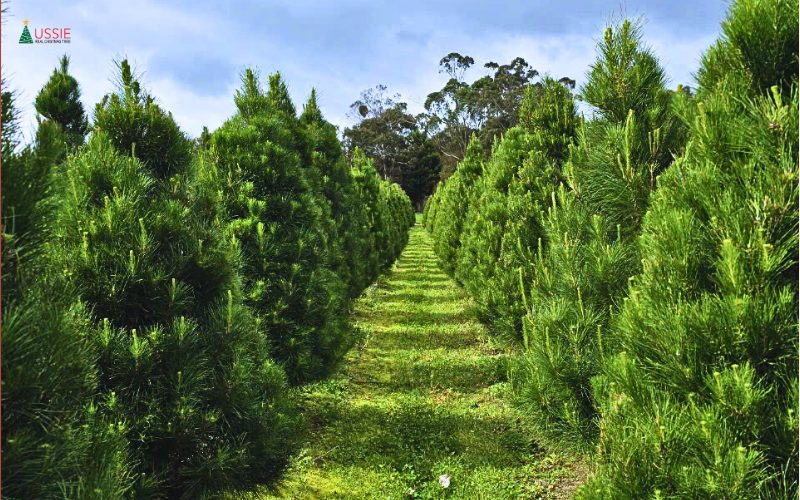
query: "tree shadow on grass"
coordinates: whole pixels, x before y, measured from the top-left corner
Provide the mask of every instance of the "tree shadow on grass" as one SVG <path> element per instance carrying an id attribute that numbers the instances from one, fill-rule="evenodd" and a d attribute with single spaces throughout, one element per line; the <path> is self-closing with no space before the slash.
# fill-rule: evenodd
<path id="1" fill-rule="evenodd" d="M 315 410 L 326 412 L 317 420 L 330 426 L 323 439 L 329 439 L 331 443 L 320 443 L 319 448 L 329 450 L 321 459 L 343 465 L 365 467 L 386 466 L 399 471 L 411 465 L 418 472 L 430 471 L 436 463 L 456 454 L 465 466 L 476 467 L 486 466 L 501 467 L 517 466 L 530 460 L 532 450 L 537 449 L 528 433 L 517 420 L 503 415 L 468 413 L 437 405 L 418 395 L 408 394 L 389 399 L 351 402 L 343 401 L 336 405 L 318 406 Z"/>

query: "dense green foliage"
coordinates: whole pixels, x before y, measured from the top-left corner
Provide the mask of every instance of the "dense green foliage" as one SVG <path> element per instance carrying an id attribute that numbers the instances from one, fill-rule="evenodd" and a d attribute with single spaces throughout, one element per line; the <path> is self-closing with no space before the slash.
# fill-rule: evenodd
<path id="1" fill-rule="evenodd" d="M 71 148 L 83 144 L 88 127 L 88 121 L 82 104 L 80 100 L 80 92 L 78 82 L 69 73 L 69 59 L 66 55 L 61 58 L 59 67 L 55 69 L 51 77 L 37 96 L 35 102 L 36 111 L 42 116 L 59 124 L 66 137 L 66 142 Z"/>
<path id="2" fill-rule="evenodd" d="M 12 499 L 104 496 L 112 498 L 124 496 L 132 484 L 132 473 L 125 435 L 125 424 L 102 416 L 105 401 L 98 396 L 97 353 L 91 340 L 100 333 L 91 322 L 87 308 L 77 300 L 68 283 L 59 275 L 43 276 L 41 244 L 45 236 L 40 224 L 49 212 L 48 196 L 51 192 L 50 173 L 65 156 L 66 144 L 60 126 L 52 120 L 41 120 L 34 143 L 18 151 L 19 138 L 15 118 L 13 93 L 5 92 L 3 96 L 3 294 L 3 394 L 2 407 L 3 429 L 2 443 L 3 495 Z"/>
<path id="3" fill-rule="evenodd" d="M 592 445 L 597 434 L 596 405 L 592 397 L 591 380 L 598 372 L 603 349 L 613 349 L 607 337 L 608 325 L 627 289 L 628 278 L 637 271 L 638 259 L 635 238 L 657 176 L 670 162 L 682 144 L 682 135 L 670 106 L 672 97 L 664 86 L 664 75 L 654 56 L 642 48 L 635 25 L 625 22 L 615 30 L 609 29 L 600 45 L 599 56 L 582 91 L 583 98 L 596 109 L 596 118 L 580 128 L 566 167 L 567 189 L 557 192 L 544 224 L 545 239 L 548 243 L 534 263 L 524 331 L 528 352 L 516 378 L 521 401 L 540 425 L 543 435 L 559 443 L 585 449 Z"/>
<path id="4" fill-rule="evenodd" d="M 203 185 L 207 177 L 193 175 L 188 142 L 170 116 L 161 110 L 133 79 L 126 61 L 121 62 L 121 91 L 103 100 L 96 113 L 95 130 L 85 149 L 68 160 L 57 191 L 56 207 L 45 252 L 50 256 L 54 274 L 63 273 L 90 307 L 99 332 L 92 338 L 99 352 L 98 376 L 101 393 L 110 399 L 109 412 L 127 423 L 128 443 L 138 463 L 137 496 L 160 490 L 172 495 L 193 496 L 224 487 L 270 478 L 281 469 L 294 430 L 283 371 L 269 357 L 267 344 L 249 310 L 241 303 L 236 242 L 227 236 L 219 206 L 208 202 L 214 187 Z M 177 150 L 177 156 L 160 153 Z M 194 168 L 202 170 L 202 158 Z"/>
<path id="5" fill-rule="evenodd" d="M 625 20 L 606 29 L 584 84 L 542 77 L 519 57 L 508 65 L 486 64 L 489 74 L 469 84 L 463 77 L 475 60 L 453 52 L 439 62 L 449 82 L 427 98 L 425 113 L 415 117 L 381 85 L 352 105 L 360 120 L 340 137 L 318 106 L 316 90 L 300 112 L 278 72 L 262 87 L 256 72 L 248 68 L 233 99 L 236 111 L 225 123 L 193 140 L 140 84 L 127 61 L 118 62 L 118 89 L 100 100 L 90 124 L 65 56 L 35 99 L 39 123 L 31 143 L 23 146 L 12 91 L 2 93 L 2 315 L 3 331 L 2 444 L 3 492 L 8 498 L 201 498 L 280 491 L 276 482 L 290 466 L 289 495 L 391 492 L 397 496 L 532 496 L 542 493 L 538 458 L 561 452 L 593 462 L 591 477 L 559 486 L 584 498 L 797 498 L 800 469 L 798 449 L 798 147 L 798 0 L 735 0 L 718 39 L 703 55 L 695 89 L 668 90 L 665 72 L 636 24 Z M 355 300 L 400 258 L 423 202 L 426 231 L 415 227 L 400 265 L 356 306 Z M 358 360 L 328 379 L 359 338 Z M 578 115 L 578 99 L 591 108 L 588 116 Z"/>
<path id="6" fill-rule="evenodd" d="M 428 202 L 424 216 L 443 267 L 463 282 L 484 317 L 499 332 L 520 334 L 525 354 L 510 370 L 516 401 L 536 426 L 537 436 L 552 446 L 596 453 L 597 473 L 580 492 L 587 498 L 792 497 L 797 494 L 797 127 L 797 2 L 782 0 L 740 0 L 732 5 L 720 39 L 704 56 L 695 97 L 684 90 L 668 92 L 659 63 L 641 41 L 637 26 L 627 22 L 608 29 L 579 97 L 593 107 L 592 119 L 574 123 L 574 136 L 555 122 L 525 120 L 495 143 L 490 157 L 479 169 L 468 155 Z M 553 105 L 531 99 L 521 107 L 524 114 L 552 116 Z M 542 137 L 564 138 L 543 148 L 530 138 L 538 132 Z"/>
<path id="7" fill-rule="evenodd" d="M 521 283 L 526 285 L 531 269 L 531 263 L 543 242 L 542 222 L 545 206 L 549 201 L 553 186 L 562 178 L 562 165 L 574 136 L 577 120 L 574 102 L 570 90 L 560 83 L 548 78 L 541 85 L 529 87 L 522 105 L 520 125 L 511 129 L 497 144 L 488 162 L 483 163 L 481 142 L 474 136 L 465 158 L 436 194 L 426 215 L 435 240 L 435 248 L 445 270 L 456 276 L 477 299 L 482 316 L 493 323 L 496 330 L 511 336 L 519 337 L 521 331 L 520 320 L 523 310 Z"/>
<path id="8" fill-rule="evenodd" d="M 314 165 L 303 164 L 302 157 L 306 152 L 300 125 L 279 75 L 271 78 L 268 92 L 263 92 L 254 73 L 248 70 L 236 99 L 239 112 L 212 135 L 210 153 L 222 180 L 223 203 L 230 219 L 230 230 L 240 243 L 243 260 L 244 293 L 247 302 L 263 322 L 275 355 L 285 366 L 291 380 L 296 382 L 322 377 L 346 347 L 346 324 L 340 314 L 342 283 L 329 265 L 332 260 L 331 227 L 328 207 L 314 182 Z"/>
<path id="9" fill-rule="evenodd" d="M 269 90 L 263 93 L 249 70 L 235 99 L 240 112 L 214 133 L 204 133 L 199 149 L 136 80 L 127 61 L 120 62 L 119 90 L 98 103 L 90 138 L 85 145 L 76 120 L 77 87 L 63 62 L 36 102 L 44 115 L 34 144 L 16 153 L 16 136 L 4 133 L 4 292 L 13 293 L 13 300 L 4 300 L 4 353 L 3 429 L 4 493 L 11 498 L 158 497 L 195 498 L 272 481 L 284 468 L 301 435 L 301 418 L 288 384 L 324 377 L 350 346 L 353 335 L 347 314 L 352 300 L 394 261 L 405 243 L 414 217 L 410 201 L 400 188 L 380 179 L 369 164 L 349 165 L 333 127 L 323 119 L 313 96 L 299 119 L 280 76 L 271 76 Z"/>
<path id="10" fill-rule="evenodd" d="M 461 245 L 461 236 L 468 207 L 474 203 L 474 194 L 478 192 L 473 186 L 481 177 L 483 170 L 483 150 L 476 136 L 473 136 L 466 153 L 465 157 L 448 181 L 439 184 L 439 188 L 443 192 L 436 192 L 426 206 L 425 218 L 427 222 L 427 229 L 431 232 L 434 239 L 434 248 L 437 255 L 440 259 L 443 270 L 451 276 L 455 273 L 458 253 Z"/>
<path id="11" fill-rule="evenodd" d="M 599 474 L 584 488 L 585 497 L 631 496 L 757 498 L 792 498 L 797 496 L 798 462 L 797 342 L 798 278 L 798 100 L 797 87 L 798 39 L 797 2 L 781 0 L 763 1 L 743 0 L 734 4 L 723 27 L 723 37 L 704 57 L 697 103 L 682 116 L 690 127 L 686 152 L 658 180 L 659 186 L 644 220 L 640 248 L 643 270 L 635 279 L 612 332 L 619 353 L 604 360 L 603 376 L 596 385 L 602 406 L 603 428 L 598 450 Z"/>

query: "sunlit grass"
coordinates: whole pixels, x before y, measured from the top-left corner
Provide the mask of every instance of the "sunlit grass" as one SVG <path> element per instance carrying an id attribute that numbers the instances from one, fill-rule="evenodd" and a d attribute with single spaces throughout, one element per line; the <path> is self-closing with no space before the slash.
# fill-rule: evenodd
<path id="1" fill-rule="evenodd" d="M 273 491 L 260 491 L 254 498 L 555 498 L 568 496 L 576 482 L 575 463 L 540 448 L 519 414 L 508 403 L 506 365 L 514 350 L 487 335 L 485 328 L 475 318 L 466 294 L 439 269 L 426 232 L 419 224 L 412 229 L 409 244 L 393 270 L 372 287 L 357 304 L 353 322 L 363 335 L 363 341 L 347 356 L 335 378 L 303 388 L 301 396 L 310 427 L 306 447 L 295 457 L 285 478 Z M 438 477 L 447 473 L 452 481 L 447 489 L 440 487 Z"/>

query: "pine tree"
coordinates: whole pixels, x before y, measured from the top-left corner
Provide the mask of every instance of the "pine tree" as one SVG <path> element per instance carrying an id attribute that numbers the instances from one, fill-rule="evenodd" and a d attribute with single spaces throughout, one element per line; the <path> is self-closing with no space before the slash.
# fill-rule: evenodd
<path id="1" fill-rule="evenodd" d="M 690 128 L 686 152 L 658 180 L 659 186 L 644 220 L 641 239 L 642 271 L 635 279 L 614 327 L 620 353 L 604 361 L 603 376 L 596 384 L 602 416 L 598 474 L 581 490 L 584 498 L 634 497 L 685 498 L 796 498 L 798 489 L 797 277 L 798 187 L 797 1 L 790 0 L 739 0 L 731 6 L 721 37 L 705 55 L 699 75 L 698 103 L 686 108 L 684 117 Z"/>
<path id="2" fill-rule="evenodd" d="M 637 271 L 636 235 L 657 175 L 667 166 L 683 144 L 683 137 L 671 106 L 672 100 L 679 97 L 668 92 L 664 86 L 664 74 L 653 54 L 642 46 L 638 28 L 627 20 L 620 25 L 607 29 L 598 49 L 598 58 L 581 93 L 584 99 L 596 109 L 596 118 L 577 129 L 576 145 L 571 148 L 564 171 L 569 189 L 561 189 L 554 195 L 543 224 L 543 247 L 533 262 L 523 331 L 526 353 L 514 375 L 517 401 L 530 415 L 543 438 L 555 446 L 589 450 L 598 435 L 597 405 L 592 394 L 592 378 L 598 374 L 602 357 L 615 349 L 608 335 L 608 324 L 625 294 L 629 277 Z"/>
<path id="3" fill-rule="evenodd" d="M 292 117 L 296 116 L 296 109 L 289 95 L 288 89 L 279 71 L 269 76 L 268 88 L 265 101 L 272 110 L 278 110 Z"/>
<path id="4" fill-rule="evenodd" d="M 529 153 L 516 173 L 516 182 L 511 183 L 503 197 L 508 217 L 502 237 L 494 278 L 490 283 L 490 300 L 495 313 L 493 320 L 496 330 L 519 340 L 522 333 L 522 317 L 525 313 L 525 298 L 535 274 L 535 262 L 548 245 L 543 222 L 546 207 L 550 202 L 553 191 L 563 177 L 562 168 L 575 137 L 578 121 L 574 99 L 570 90 L 563 84 L 547 77 L 537 86 L 530 87 L 523 102 L 520 122 L 531 136 Z"/>
<path id="5" fill-rule="evenodd" d="M 59 182 L 47 251 L 55 275 L 65 275 L 81 299 L 91 307 L 93 323 L 99 331 L 92 338 L 99 353 L 99 385 L 112 415 L 127 423 L 127 436 L 139 466 L 135 496 L 153 495 L 195 497 L 238 485 L 244 486 L 273 477 L 282 469 L 292 448 L 294 418 L 287 399 L 285 373 L 271 360 L 257 320 L 242 303 L 237 245 L 228 233 L 216 185 L 203 184 L 217 178 L 203 156 L 192 161 L 191 144 L 172 119 L 138 86 L 126 61 L 122 61 L 120 92 L 106 97 L 98 106 L 93 134 L 83 152 L 68 159 Z"/>
<path id="6" fill-rule="evenodd" d="M 382 181 L 372 163 L 361 150 L 357 149 L 352 154 L 352 171 L 359 200 L 367 209 L 367 215 L 366 220 L 367 224 L 366 233 L 368 237 L 364 256 L 365 282 L 372 283 L 379 275 L 384 265 L 387 252 L 385 248 L 388 241 L 388 223 L 385 219 L 385 210 L 381 205 L 381 185 Z"/>
<path id="7" fill-rule="evenodd" d="M 64 150 L 60 128 L 49 120 L 40 124 L 35 143 L 19 152 L 14 150 L 18 140 L 14 124 L 13 94 L 3 93 L 3 277 L 2 323 L 3 327 L 3 356 L 2 447 L 3 493 L 6 498 L 78 498 L 93 495 L 115 498 L 124 496 L 132 484 L 131 469 L 123 426 L 102 417 L 97 410 L 105 405 L 97 395 L 97 353 L 90 340 L 98 332 L 91 324 L 85 307 L 74 300 L 69 287 L 60 276 L 49 277 L 44 273 L 40 248 L 44 235 L 40 223 L 46 211 L 43 203 L 50 191 L 49 173 Z"/>
<path id="8" fill-rule="evenodd" d="M 326 219 L 326 201 L 321 194 L 320 177 L 311 164 L 308 149 L 285 86 L 278 75 L 272 75 L 268 92 L 261 91 L 256 74 L 248 69 L 243 76 L 243 85 L 235 99 L 240 111 L 212 135 L 211 151 L 225 180 L 225 202 L 232 232 L 240 243 L 243 255 L 244 290 L 247 302 L 259 316 L 276 357 L 285 367 L 291 381 L 297 383 L 325 376 L 349 346 L 348 329 L 340 308 L 340 281 L 330 267 L 330 218 Z"/>
<path id="9" fill-rule="evenodd" d="M 414 213 L 411 201 L 399 185 L 381 179 L 371 160 L 357 148 L 353 154 L 353 174 L 361 204 L 367 207 L 367 232 L 369 239 L 367 257 L 367 283 L 373 282 L 383 270 L 388 269 L 401 252 L 408 239 L 408 228 L 414 224 Z"/>
<path id="10" fill-rule="evenodd" d="M 157 178 L 162 180 L 182 171 L 190 163 L 193 149 L 192 143 L 178 127 L 171 115 L 157 105 L 154 98 L 142 91 L 127 60 L 123 60 L 118 63 L 120 74 L 120 92 L 106 95 L 96 107 L 94 128 L 104 131 L 118 151 L 135 156 L 153 172 Z"/>
<path id="11" fill-rule="evenodd" d="M 203 152 L 208 150 L 210 143 L 211 134 L 207 126 L 203 126 L 200 136 L 195 139 L 195 147 L 197 152 Z"/>
<path id="12" fill-rule="evenodd" d="M 53 294 L 52 290 L 69 291 L 63 280 L 33 281 L 29 277 L 23 282 L 25 291 L 5 300 L 3 306 L 3 428 L 2 457 L 4 498 L 16 499 L 37 498 L 85 498 L 91 496 L 119 499 L 129 492 L 133 483 L 133 467 L 128 453 L 125 422 L 103 416 L 103 411 L 108 409 L 107 401 L 97 396 L 97 352 L 90 340 L 100 332 L 90 323 L 88 311 L 79 303 L 70 303 L 68 294 Z"/>
<path id="13" fill-rule="evenodd" d="M 484 153 L 477 136 L 473 135 L 468 147 L 464 158 L 457 166 L 453 175 L 441 183 L 433 199 L 436 204 L 429 202 L 430 207 L 436 206 L 435 210 L 426 217 L 426 225 L 431 229 L 434 242 L 434 249 L 438 256 L 443 270 L 451 276 L 455 274 L 461 242 L 464 220 L 469 207 L 476 197 L 477 190 L 473 189 L 482 174 Z"/>
<path id="14" fill-rule="evenodd" d="M 35 103 L 36 111 L 45 118 L 59 124 L 66 136 L 67 144 L 71 149 L 83 143 L 88 127 L 88 123 L 80 97 L 80 90 L 77 81 L 68 73 L 69 59 L 65 54 L 60 61 L 60 66 L 56 68 L 48 81 L 37 96 Z"/>
<path id="15" fill-rule="evenodd" d="M 495 143 L 491 157 L 486 164 L 479 184 L 475 186 L 478 193 L 474 202 L 469 206 L 461 238 L 461 247 L 456 275 L 476 301 L 481 318 L 490 322 L 496 317 L 496 297 L 491 287 L 497 271 L 496 265 L 501 249 L 501 244 L 509 216 L 505 202 L 505 196 L 511 184 L 517 181 L 517 172 L 531 149 L 530 136 L 522 127 L 517 126 L 508 130 L 505 136 Z"/>
<path id="16" fill-rule="evenodd" d="M 363 267 L 363 260 L 368 252 L 366 228 L 366 207 L 359 202 L 353 178 L 341 144 L 336 134 L 336 127 L 325 120 L 317 103 L 316 91 L 312 89 L 311 95 L 300 118 L 310 150 L 311 163 L 322 182 L 321 191 L 328 203 L 334 231 L 330 249 L 331 264 L 334 270 L 347 287 L 347 293 L 350 298 L 356 298 L 368 284 Z"/>
<path id="17" fill-rule="evenodd" d="M 423 221 L 425 228 L 429 234 L 432 234 L 436 227 L 435 219 L 439 203 L 442 195 L 440 191 L 444 188 L 445 183 L 440 181 L 436 185 L 432 194 L 426 201 L 422 214 L 423 214 Z"/>
<path id="18" fill-rule="evenodd" d="M 39 120 L 34 143 L 18 151 L 19 132 L 12 92 L 6 92 L 3 101 L 3 179 L 7 188 L 3 192 L 2 202 L 4 245 L 4 283 L 3 296 L 7 297 L 17 292 L 17 286 L 21 280 L 17 266 L 20 254 L 35 255 L 42 238 L 42 221 L 49 208 L 47 200 L 51 189 L 51 173 L 66 157 L 68 138 L 59 122 L 49 119 Z M 52 78 L 37 95 L 37 102 L 43 100 L 48 102 L 51 108 L 68 108 L 72 106 L 61 99 L 70 100 L 76 95 L 53 95 Z M 28 267 L 32 277 L 37 272 Z"/>
<path id="19" fill-rule="evenodd" d="M 1 102 L 2 108 L 0 109 L 2 122 L 2 152 L 4 157 L 11 154 L 16 148 L 19 142 L 19 115 L 16 103 L 17 97 L 15 91 L 3 90 L 1 97 Z M 0 85 L 4 89 L 8 88 L 8 82 L 4 78 L 0 80 Z"/>
<path id="20" fill-rule="evenodd" d="M 478 302 L 483 308 L 485 319 L 492 322 L 495 330 L 506 335 L 519 337 L 521 331 L 520 318 L 524 312 L 523 303 L 524 287 L 531 277 L 531 263 L 536 256 L 543 236 L 542 229 L 543 208 L 548 201 L 553 190 L 562 177 L 561 168 L 574 135 L 577 120 L 574 101 L 569 90 L 559 82 L 547 78 L 541 84 L 529 87 L 521 107 L 521 126 L 515 128 L 496 146 L 494 155 L 484 169 L 480 144 L 473 139 L 465 158 L 437 193 L 436 213 L 432 221 L 435 248 L 446 271 L 458 275 L 473 293 L 479 293 Z"/>

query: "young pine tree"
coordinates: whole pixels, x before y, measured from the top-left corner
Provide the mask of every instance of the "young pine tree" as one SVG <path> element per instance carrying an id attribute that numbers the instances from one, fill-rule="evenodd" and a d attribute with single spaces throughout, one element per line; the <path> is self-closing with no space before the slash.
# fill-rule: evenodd
<path id="1" fill-rule="evenodd" d="M 133 481 L 123 423 L 104 419 L 98 411 L 104 403 L 97 395 L 97 353 L 90 340 L 99 332 L 91 323 L 86 308 L 75 299 L 67 283 L 58 275 L 51 277 L 43 274 L 40 248 L 44 235 L 40 222 L 46 211 L 43 206 L 50 189 L 49 173 L 64 153 L 65 148 L 60 128 L 49 120 L 40 123 L 35 143 L 19 152 L 14 150 L 19 140 L 14 125 L 13 94 L 4 92 L 3 97 L 3 288 L 2 313 L 3 335 L 2 465 L 4 497 L 14 499 L 37 498 L 86 498 L 92 496 L 119 498 L 128 493 Z"/>
<path id="2" fill-rule="evenodd" d="M 520 122 L 530 135 L 530 152 L 516 173 L 516 182 L 511 183 L 504 197 L 508 216 L 501 242 L 494 277 L 490 283 L 490 300 L 495 313 L 493 320 L 498 331 L 517 339 L 521 338 L 525 302 L 534 273 L 536 260 L 547 247 L 547 242 L 543 223 L 545 208 L 550 202 L 553 190 L 563 178 L 562 168 L 574 139 L 578 121 L 574 99 L 570 90 L 559 82 L 546 77 L 541 87 L 535 86 L 529 89 L 522 104 Z"/>
<path id="3" fill-rule="evenodd" d="M 384 269 L 390 267 L 395 260 L 399 257 L 408 241 L 408 230 L 414 223 L 414 210 L 412 202 L 405 191 L 399 184 L 384 180 L 381 184 L 381 206 L 384 212 L 383 218 L 387 221 L 388 235 L 384 259 Z"/>
<path id="4" fill-rule="evenodd" d="M 641 240 L 642 272 L 635 279 L 614 327 L 620 353 L 604 361 L 603 377 L 596 387 L 602 413 L 597 475 L 580 491 L 583 498 L 797 498 L 798 491 L 798 385 L 797 381 L 798 239 L 798 100 L 797 85 L 798 39 L 797 2 L 792 0 L 740 0 L 732 4 L 719 41 L 706 52 L 699 73 L 698 103 L 688 108 L 685 118 L 690 128 L 686 152 L 658 180 L 659 187 L 644 219 Z"/>
<path id="5" fill-rule="evenodd" d="M 349 346 L 350 339 L 342 306 L 341 281 L 331 268 L 330 219 L 318 182 L 322 177 L 312 164 L 302 164 L 303 157 L 309 155 L 300 126 L 284 84 L 277 75 L 271 77 L 269 91 L 263 91 L 254 72 L 247 70 L 243 76 L 243 85 L 234 98 L 239 112 L 212 135 L 210 151 L 224 180 L 225 208 L 230 221 L 230 229 L 240 244 L 243 261 L 244 292 L 247 302 L 257 314 L 277 360 L 283 364 L 291 381 L 295 383 L 321 378 L 327 374 Z"/>
<path id="6" fill-rule="evenodd" d="M 479 313 L 483 320 L 491 321 L 495 318 L 494 297 L 490 285 L 495 276 L 496 264 L 500 251 L 500 247 L 508 216 L 505 197 L 510 185 L 516 181 L 516 173 L 530 150 L 530 137 L 522 127 L 517 126 L 508 130 L 505 136 L 496 142 L 490 159 L 486 162 L 480 183 L 473 187 L 477 190 L 474 202 L 469 205 L 461 237 L 461 250 L 456 275 L 476 301 Z"/>
<path id="7" fill-rule="evenodd" d="M 65 135 L 67 144 L 71 149 L 83 144 L 88 128 L 88 121 L 82 104 L 80 100 L 80 91 L 78 83 L 73 76 L 69 74 L 69 59 L 65 54 L 60 60 L 60 66 L 54 70 L 49 80 L 37 96 L 35 103 L 36 111 L 47 120 L 51 120 L 60 125 Z"/>
<path id="8" fill-rule="evenodd" d="M 347 288 L 348 298 L 356 298 L 367 285 L 362 260 L 367 252 L 366 217 L 366 207 L 359 203 L 349 165 L 341 144 L 336 134 L 336 127 L 325 120 L 317 103 L 316 91 L 312 90 L 311 96 L 300 117 L 300 121 L 304 128 L 305 140 L 308 145 L 311 164 L 321 182 L 320 190 L 329 204 L 329 214 L 333 223 L 333 231 L 330 249 L 331 266 Z"/>
<path id="9" fill-rule="evenodd" d="M 626 20 L 619 26 L 607 29 L 598 51 L 599 56 L 582 91 L 582 97 L 596 109 L 595 118 L 578 129 L 576 145 L 571 148 L 565 172 L 570 190 L 560 188 L 554 195 L 543 224 L 545 247 L 534 261 L 523 331 L 526 353 L 513 375 L 518 402 L 530 416 L 543 437 L 555 446 L 586 450 L 595 442 L 598 432 L 596 404 L 592 395 L 592 378 L 598 374 L 602 356 L 614 348 L 607 334 L 609 322 L 626 292 L 628 278 L 637 270 L 636 235 L 657 175 L 666 168 L 682 144 L 681 130 L 671 110 L 672 95 L 665 87 L 664 73 L 652 53 L 642 46 L 638 28 Z"/>
<path id="10" fill-rule="evenodd" d="M 36 98 L 36 108 L 40 115 L 34 143 L 19 151 L 17 147 L 19 142 L 18 129 L 12 93 L 6 92 L 3 96 L 3 176 L 5 188 L 3 194 L 4 272 L 4 297 L 15 291 L 16 267 L 21 254 L 27 253 L 32 258 L 41 240 L 42 219 L 49 209 L 47 199 L 50 193 L 50 180 L 52 171 L 65 159 L 68 149 L 83 143 L 86 126 L 86 119 L 81 102 L 78 84 L 68 72 L 68 60 L 64 57 Z"/>
<path id="11" fill-rule="evenodd" d="M 135 496 L 151 495 L 193 498 L 235 486 L 242 487 L 273 478 L 284 466 L 292 447 L 293 423 L 283 371 L 272 361 L 257 321 L 242 303 L 237 245 L 227 232 L 223 211 L 213 197 L 217 187 L 202 184 L 214 176 L 194 174 L 212 168 L 201 163 L 192 164 L 192 145 L 171 118 L 140 88 L 126 61 L 120 63 L 121 89 L 98 104 L 93 134 L 83 152 L 69 158 L 60 177 L 47 250 L 54 275 L 63 275 L 91 310 L 96 333 L 91 337 L 99 353 L 99 385 L 112 415 L 125 422 L 130 446 L 139 465 Z"/>
<path id="12" fill-rule="evenodd" d="M 364 261 L 365 267 L 366 283 L 372 283 L 384 268 L 388 253 L 389 229 L 386 217 L 386 210 L 382 203 L 381 179 L 371 160 L 366 157 L 361 150 L 357 149 L 353 152 L 352 165 L 352 171 L 359 200 L 362 205 L 366 207 L 367 213 L 366 219 L 367 225 L 366 233 L 368 237 Z"/>
<path id="13" fill-rule="evenodd" d="M 422 217 L 425 228 L 429 234 L 432 234 L 436 227 L 435 221 L 437 209 L 441 196 L 440 191 L 444 186 L 444 182 L 439 181 L 434 188 L 432 195 L 427 199 L 422 213 L 423 217 Z"/>
<path id="14" fill-rule="evenodd" d="M 454 276 L 461 246 L 461 239 L 464 222 L 469 207 L 476 197 L 476 190 L 474 186 L 478 183 L 483 171 L 483 149 L 477 136 L 473 135 L 467 148 L 464 159 L 458 164 L 454 173 L 446 180 L 440 183 L 434 197 L 428 204 L 436 209 L 426 216 L 426 225 L 431 229 L 434 245 L 434 249 L 440 261 L 443 270 L 451 276 Z"/>

